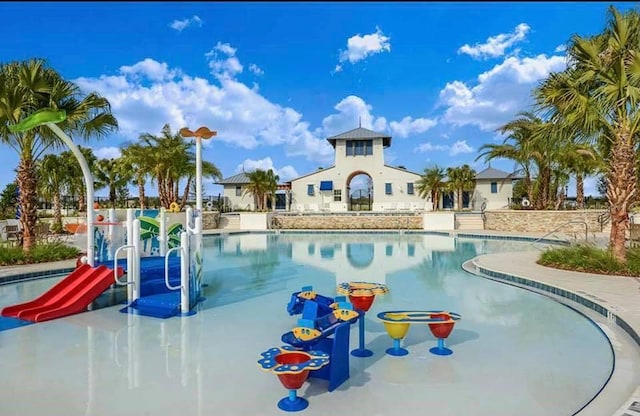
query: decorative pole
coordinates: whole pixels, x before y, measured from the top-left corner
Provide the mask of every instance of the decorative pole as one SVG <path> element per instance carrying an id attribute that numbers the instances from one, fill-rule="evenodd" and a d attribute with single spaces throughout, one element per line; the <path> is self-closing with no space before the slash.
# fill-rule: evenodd
<path id="1" fill-rule="evenodd" d="M 87 233 L 87 263 L 93 267 L 95 263 L 94 246 L 94 210 L 93 206 L 94 196 L 94 189 L 93 178 L 86 160 L 78 147 L 56 124 L 66 120 L 66 110 L 54 110 L 46 108 L 35 112 L 16 125 L 8 126 L 9 130 L 13 133 L 27 131 L 38 126 L 45 125 L 55 133 L 69 148 L 79 162 L 84 178 L 86 189 Z"/>
<path id="2" fill-rule="evenodd" d="M 201 282 L 202 258 L 202 164 L 202 139 L 209 139 L 217 135 L 217 131 L 212 131 L 203 125 L 194 132 L 187 127 L 180 129 L 179 133 L 183 137 L 194 137 L 196 145 L 196 212 L 194 222 L 194 232 L 192 233 L 196 235 L 195 250 L 195 267 L 193 279 L 189 279 L 192 284 L 188 290 L 194 295 L 190 297 L 190 302 L 194 304 L 199 301 Z M 187 230 L 189 230 L 189 223 L 190 219 L 188 215 L 187 222 Z"/>

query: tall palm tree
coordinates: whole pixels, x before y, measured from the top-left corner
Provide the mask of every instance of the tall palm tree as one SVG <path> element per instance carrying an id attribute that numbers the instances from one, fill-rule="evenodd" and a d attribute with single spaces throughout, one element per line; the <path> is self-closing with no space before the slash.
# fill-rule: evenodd
<path id="1" fill-rule="evenodd" d="M 60 157 L 63 159 L 63 163 L 68 169 L 68 179 L 65 183 L 65 187 L 66 193 L 74 198 L 78 196 L 78 205 L 77 209 L 81 212 L 86 210 L 85 194 L 86 190 L 83 174 L 79 163 L 76 157 L 69 149 L 60 153 Z M 95 168 L 98 160 L 91 148 L 88 147 L 78 146 L 79 149 L 89 166 L 93 175 L 95 172 Z"/>
<path id="2" fill-rule="evenodd" d="M 63 226 L 62 221 L 62 214 L 61 193 L 64 186 L 68 183 L 70 176 L 70 171 L 64 160 L 61 156 L 54 154 L 47 154 L 37 163 L 38 183 L 39 192 L 47 199 L 51 198 L 53 205 L 54 218 L 51 231 L 58 232 L 62 231 Z"/>
<path id="3" fill-rule="evenodd" d="M 71 135 L 75 133 L 85 139 L 102 136 L 117 129 L 117 122 L 111 113 L 109 102 L 94 92 L 84 96 L 76 85 L 64 79 L 41 59 L 26 60 L 0 64 L 0 140 L 14 149 L 19 155 L 19 162 L 16 179 L 19 187 L 20 219 L 23 232 L 23 249 L 28 252 L 35 242 L 35 231 L 37 220 L 37 185 L 36 160 L 49 148 L 61 145 L 60 139 L 46 126 L 41 126 L 22 133 L 11 133 L 8 128 L 9 124 L 16 124 L 37 110 L 47 108 L 66 111 L 67 119 L 57 125 L 64 131 Z"/>
<path id="4" fill-rule="evenodd" d="M 568 66 L 565 71 L 551 74 L 537 90 L 537 101 L 541 107 L 568 120 L 576 128 L 583 132 L 583 140 L 604 143 L 605 175 L 607 182 L 607 194 L 611 219 L 611 230 L 609 244 L 613 254 L 619 261 L 626 262 L 625 240 L 629 222 L 629 209 L 636 196 L 637 190 L 636 153 L 640 135 L 640 13 L 636 10 L 630 10 L 622 14 L 612 5 L 608 10 L 606 25 L 602 33 L 590 37 L 573 36 L 567 48 Z"/>
<path id="5" fill-rule="evenodd" d="M 181 134 L 172 132 L 169 124 L 164 124 L 161 133 L 158 137 L 147 132 L 139 136 L 139 144 L 147 156 L 149 171 L 152 179 L 157 182 L 159 195 L 161 204 L 167 208 L 174 202 L 179 203 L 181 209 L 185 205 L 194 180 L 196 171 L 195 151 L 195 142 L 183 138 Z M 202 172 L 204 177 L 215 178 L 221 178 L 222 174 L 212 162 L 202 161 Z M 181 197 L 180 194 L 180 182 L 183 178 L 187 180 Z"/>
<path id="6" fill-rule="evenodd" d="M 145 190 L 146 180 L 153 170 L 153 166 L 152 164 L 153 158 L 149 156 L 148 150 L 141 143 L 133 143 L 121 149 L 121 152 L 123 161 L 131 167 L 132 173 L 132 178 L 134 183 L 138 189 L 138 197 L 141 211 L 145 209 Z"/>
<path id="7" fill-rule="evenodd" d="M 111 158 L 112 159 L 100 159 L 96 165 L 94 176 L 96 189 L 109 188 L 109 199 L 112 208 L 116 208 L 116 203 L 118 199 L 118 191 L 121 189 L 126 187 L 132 177 L 132 172 L 130 167 L 124 160 Z"/>
<path id="8" fill-rule="evenodd" d="M 447 186 L 448 190 L 455 192 L 457 199 L 457 204 L 458 210 L 462 210 L 463 202 L 463 193 L 472 191 L 475 187 L 475 178 L 476 172 L 467 164 L 462 165 L 464 166 L 451 168 L 452 167 L 447 168 L 446 175 L 448 177 Z"/>
<path id="9" fill-rule="evenodd" d="M 446 185 L 444 181 L 445 176 L 445 172 L 443 168 L 436 166 L 429 168 L 425 168 L 423 175 L 416 182 L 416 189 L 420 197 L 424 199 L 430 198 L 433 204 L 433 210 L 437 210 L 439 204 L 440 194 L 444 190 Z"/>
<path id="10" fill-rule="evenodd" d="M 256 206 L 256 210 L 261 211 L 265 211 L 267 198 L 272 191 L 274 194 L 277 187 L 277 175 L 274 175 L 272 170 L 266 171 L 259 168 L 247 173 L 249 181 L 243 194 L 244 195 L 248 194 L 253 195 Z"/>

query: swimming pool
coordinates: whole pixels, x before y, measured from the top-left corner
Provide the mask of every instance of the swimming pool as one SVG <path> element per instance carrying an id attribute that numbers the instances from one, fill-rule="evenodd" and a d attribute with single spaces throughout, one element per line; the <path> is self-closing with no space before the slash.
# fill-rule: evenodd
<path id="1" fill-rule="evenodd" d="M 260 352 L 282 344 L 279 337 L 296 325 L 297 316 L 289 316 L 285 309 L 291 293 L 309 284 L 319 293 L 334 297 L 337 284 L 347 281 L 362 280 L 386 284 L 391 292 L 377 297 L 367 317 L 366 347 L 374 351 L 372 358 L 350 358 L 351 378 L 330 394 L 325 381 L 314 379 L 298 392 L 310 402 L 306 415 L 326 415 L 332 412 L 377 415 L 413 414 L 462 415 L 572 415 L 593 398 L 607 381 L 615 364 L 610 343 L 596 325 L 575 311 L 544 296 L 470 275 L 461 270 L 461 262 L 486 252 L 530 250 L 530 243 L 504 240 L 459 239 L 438 235 L 383 233 L 284 233 L 278 234 L 246 234 L 204 238 L 204 300 L 195 316 L 164 320 L 118 313 L 118 306 L 0 332 L 0 372 L 12 378 L 0 392 L 0 413 L 10 415 L 43 413 L 75 415 L 164 414 L 282 415 L 275 402 L 287 394 L 274 375 L 262 372 L 256 364 Z M 463 315 L 447 342 L 454 355 L 440 358 L 427 352 L 436 342 L 424 327 L 412 327 L 402 345 L 410 351 L 406 357 L 390 357 L 383 352 L 392 344 L 376 314 L 381 310 L 444 309 Z M 0 307 L 36 296 L 56 281 L 45 279 L 0 288 Z M 357 327 L 351 327 L 351 347 L 357 347 Z"/>

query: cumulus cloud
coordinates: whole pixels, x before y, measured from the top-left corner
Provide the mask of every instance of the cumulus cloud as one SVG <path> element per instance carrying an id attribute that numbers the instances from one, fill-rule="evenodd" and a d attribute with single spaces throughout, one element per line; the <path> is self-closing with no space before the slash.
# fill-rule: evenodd
<path id="1" fill-rule="evenodd" d="M 478 126 L 482 131 L 491 131 L 513 118 L 517 113 L 529 107 L 532 102 L 531 93 L 537 82 L 547 76 L 550 72 L 561 71 L 565 69 L 566 63 L 564 56 L 547 56 L 543 54 L 537 56 L 524 58 L 510 57 L 477 77 L 477 85 L 473 86 L 461 81 L 451 81 L 439 93 L 439 104 L 447 107 L 441 120 L 455 126 L 472 125 Z"/>
<path id="2" fill-rule="evenodd" d="M 264 74 L 264 71 L 254 63 L 251 63 L 248 68 L 249 68 L 250 71 L 256 75 L 260 76 Z"/>
<path id="3" fill-rule="evenodd" d="M 203 23 L 200 17 L 195 15 L 190 18 L 186 18 L 181 20 L 175 20 L 169 24 L 169 27 L 176 30 L 180 32 L 185 29 L 191 26 L 196 26 L 201 27 Z"/>
<path id="4" fill-rule="evenodd" d="M 384 52 L 390 52 L 391 48 L 390 37 L 384 35 L 380 28 L 376 26 L 376 32 L 362 36 L 359 34 L 353 36 L 347 40 L 347 49 L 340 52 L 339 62 L 334 69 L 334 72 L 340 72 L 343 68 L 343 63 L 349 61 L 352 65 L 372 55 Z"/>
<path id="5" fill-rule="evenodd" d="M 436 125 L 437 121 L 432 119 L 422 118 L 413 119 L 409 116 L 405 116 L 400 122 L 393 121 L 389 123 L 389 126 L 393 135 L 405 138 L 411 135 L 416 134 L 422 133 L 428 130 Z"/>
<path id="6" fill-rule="evenodd" d="M 121 152 L 120 148 L 116 147 L 102 147 L 100 148 L 93 148 L 92 150 L 95 156 L 99 159 L 113 159 L 121 157 Z"/>
<path id="7" fill-rule="evenodd" d="M 302 121 L 302 115 L 293 109 L 275 104 L 258 93 L 257 88 L 251 88 L 235 79 L 234 75 L 238 73 L 226 61 L 236 52 L 230 45 L 219 43 L 207 57 L 209 66 L 216 69 L 217 84 L 202 78 L 189 76 L 176 69 L 168 68 L 166 64 L 149 59 L 130 66 L 121 67 L 118 75 L 105 75 L 95 78 L 79 78 L 74 81 L 85 91 L 95 91 L 106 97 L 111 103 L 113 112 L 119 122 L 119 134 L 126 139 L 136 139 L 139 134 L 146 132 L 157 134 L 166 122 L 175 130 L 188 125 L 213 125 L 218 132 L 217 140 L 242 148 L 250 149 L 263 145 L 284 145 L 287 156 L 303 156 L 309 160 L 324 163 L 331 160 L 334 151 L 327 142 L 309 129 L 309 123 Z M 140 70 L 143 68 L 155 68 L 156 70 Z M 224 55 L 216 58 L 215 54 Z"/>
<path id="8" fill-rule="evenodd" d="M 461 140 L 457 141 L 451 146 L 449 154 L 453 156 L 464 153 L 472 153 L 475 151 L 474 150 L 471 146 L 466 143 L 466 140 Z"/>
<path id="9" fill-rule="evenodd" d="M 211 74 L 220 79 L 233 79 L 238 74 L 242 73 L 243 67 L 238 59 L 235 55 L 237 49 L 233 48 L 229 43 L 224 43 L 218 42 L 214 48 L 205 54 L 205 56 L 209 61 L 208 63 L 211 70 Z"/>
<path id="10" fill-rule="evenodd" d="M 325 117 L 322 122 L 322 131 L 327 137 L 347 131 L 358 127 L 360 122 L 362 127 L 380 132 L 387 130 L 387 120 L 383 117 L 375 117 L 371 114 L 372 106 L 368 104 L 361 98 L 357 96 L 350 95 L 339 102 L 334 108 L 338 112 Z"/>
<path id="11" fill-rule="evenodd" d="M 497 34 L 499 35 L 489 37 L 485 43 L 477 43 L 473 46 L 466 44 L 458 49 L 458 54 L 465 54 L 469 55 L 475 59 L 483 59 L 499 57 L 505 54 L 506 49 L 525 39 L 527 33 L 529 32 L 530 28 L 526 23 L 522 23 L 515 27 L 514 33 L 506 34 Z"/>
<path id="12" fill-rule="evenodd" d="M 556 53 L 558 53 L 566 51 L 567 48 L 566 45 L 562 44 L 556 47 L 554 51 Z"/>
<path id="13" fill-rule="evenodd" d="M 173 78 L 179 74 L 179 70 L 169 70 L 167 63 L 161 63 L 149 58 L 147 58 L 131 66 L 121 66 L 120 69 L 121 73 L 135 77 L 143 77 L 148 79 L 151 81 L 161 81 Z"/>
<path id="14" fill-rule="evenodd" d="M 372 113 L 372 106 L 358 96 L 350 95 L 339 102 L 334 108 L 337 112 L 324 118 L 322 122 L 322 133 L 328 137 L 356 128 L 360 125 L 365 128 L 378 132 L 387 132 L 394 136 L 404 138 L 427 131 L 438 123 L 436 120 L 425 118 L 414 118 L 407 116 L 401 120 L 388 122 L 386 118 L 382 116 L 374 116 Z"/>
<path id="15" fill-rule="evenodd" d="M 272 159 L 269 157 L 259 160 L 247 159 L 237 166 L 236 171 L 237 173 L 244 172 L 250 172 L 256 169 L 268 170 L 272 169 L 277 176 L 278 174 L 280 182 L 285 182 L 300 176 L 294 167 L 290 165 L 285 166 L 279 169 L 274 167 Z"/>
<path id="16" fill-rule="evenodd" d="M 435 144 L 428 142 L 422 143 L 415 148 L 414 151 L 420 153 L 440 151 L 447 151 L 450 156 L 455 156 L 459 154 L 473 153 L 474 149 L 464 140 L 457 140 L 453 145 Z"/>

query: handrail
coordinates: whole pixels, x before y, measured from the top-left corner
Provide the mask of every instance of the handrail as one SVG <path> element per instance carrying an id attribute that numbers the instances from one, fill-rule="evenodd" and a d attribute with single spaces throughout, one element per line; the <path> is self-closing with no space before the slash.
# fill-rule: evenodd
<path id="1" fill-rule="evenodd" d="M 117 263 L 118 259 L 118 254 L 120 250 L 125 249 L 133 249 L 134 251 L 134 255 L 137 256 L 136 248 L 135 245 L 124 245 L 117 248 L 114 254 L 114 279 L 117 285 L 124 286 L 135 283 L 133 281 L 129 282 L 121 282 L 118 278 L 118 267 Z M 127 274 L 131 273 L 133 271 L 127 270 Z"/>
<path id="2" fill-rule="evenodd" d="M 165 284 L 169 290 L 177 290 L 182 289 L 182 285 L 175 286 L 175 287 L 170 285 L 169 280 L 169 264 L 168 266 L 169 259 L 169 255 L 172 251 L 179 250 L 181 251 L 180 255 L 182 256 L 186 255 L 185 250 L 184 251 L 182 246 L 177 246 L 167 250 L 165 257 Z"/>
<path id="3" fill-rule="evenodd" d="M 552 230 L 541 237 L 535 240 L 532 244 L 533 245 L 541 241 L 551 234 L 554 233 L 564 226 L 570 224 L 583 224 L 585 227 L 585 241 L 589 240 L 588 239 L 588 225 L 585 221 L 577 220 L 572 220 L 561 224 L 557 227 Z"/>
<path id="4" fill-rule="evenodd" d="M 602 232 L 604 228 L 604 225 L 609 222 L 610 218 L 611 218 L 609 210 L 598 215 L 597 220 L 597 221 L 600 225 L 601 229 L 599 230 Z"/>

